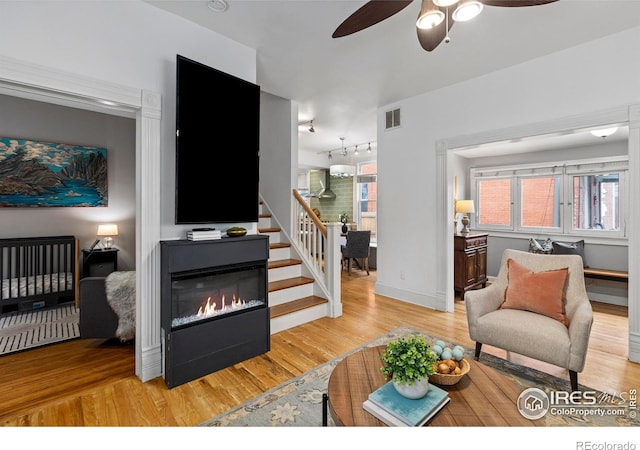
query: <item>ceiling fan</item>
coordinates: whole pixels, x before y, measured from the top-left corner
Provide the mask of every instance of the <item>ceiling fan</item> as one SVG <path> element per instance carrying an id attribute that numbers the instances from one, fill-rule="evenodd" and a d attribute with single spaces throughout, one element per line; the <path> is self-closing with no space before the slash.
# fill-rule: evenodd
<path id="1" fill-rule="evenodd" d="M 418 40 L 423 48 L 428 51 L 434 50 L 442 41 L 449 42 L 449 31 L 455 22 L 469 20 L 477 16 L 481 11 L 484 5 L 506 7 L 524 7 L 549 4 L 559 0 L 422 0 L 422 5 L 416 24 Z M 390 17 L 407 7 L 413 0 L 370 0 L 352 14 L 338 26 L 332 35 L 333 38 L 343 37 L 365 29 Z"/>

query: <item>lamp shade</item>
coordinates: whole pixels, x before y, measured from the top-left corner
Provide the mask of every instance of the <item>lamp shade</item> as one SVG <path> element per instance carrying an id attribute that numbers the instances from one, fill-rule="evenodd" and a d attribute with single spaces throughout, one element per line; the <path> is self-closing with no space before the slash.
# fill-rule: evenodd
<path id="1" fill-rule="evenodd" d="M 97 233 L 98 236 L 117 236 L 118 234 L 118 228 L 116 224 L 101 224 L 103 225 L 99 225 Z"/>
<path id="2" fill-rule="evenodd" d="M 456 213 L 461 213 L 465 214 L 470 213 L 475 213 L 474 202 L 473 200 L 458 200 L 456 203 Z"/>
<path id="3" fill-rule="evenodd" d="M 337 177 L 347 177 L 355 175 L 355 166 L 345 165 L 330 165 L 330 175 Z"/>

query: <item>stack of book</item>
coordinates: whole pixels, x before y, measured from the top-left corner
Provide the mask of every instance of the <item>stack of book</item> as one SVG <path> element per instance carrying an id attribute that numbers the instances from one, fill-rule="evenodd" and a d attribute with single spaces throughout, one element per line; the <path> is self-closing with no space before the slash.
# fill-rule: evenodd
<path id="1" fill-rule="evenodd" d="M 209 229 L 207 230 L 192 230 L 187 232 L 187 239 L 192 241 L 207 240 L 217 239 L 221 239 L 221 230 Z"/>
<path id="2" fill-rule="evenodd" d="M 392 426 L 422 426 L 435 416 L 440 410 L 450 402 L 448 392 L 430 383 L 427 395 L 420 399 L 409 399 L 399 394 L 394 387 L 392 382 L 388 382 L 378 389 L 369 395 L 367 400 L 363 404 L 363 408 L 368 412 L 386 424 Z"/>

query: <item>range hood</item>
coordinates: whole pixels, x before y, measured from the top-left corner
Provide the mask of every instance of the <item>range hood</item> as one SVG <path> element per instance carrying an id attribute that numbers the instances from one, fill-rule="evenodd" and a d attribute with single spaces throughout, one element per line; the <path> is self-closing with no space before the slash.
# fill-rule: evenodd
<path id="1" fill-rule="evenodd" d="M 324 184 L 320 179 L 321 190 L 314 196 L 320 199 L 335 199 L 336 197 L 335 193 L 330 189 L 330 175 L 328 170 L 324 170 L 324 176 L 325 180 Z"/>

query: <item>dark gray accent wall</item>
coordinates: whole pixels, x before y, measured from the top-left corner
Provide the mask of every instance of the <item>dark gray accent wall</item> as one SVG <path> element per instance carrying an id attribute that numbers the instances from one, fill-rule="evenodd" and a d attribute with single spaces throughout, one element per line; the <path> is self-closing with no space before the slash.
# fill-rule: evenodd
<path id="1" fill-rule="evenodd" d="M 119 236 L 114 237 L 114 246 L 119 249 L 118 270 L 135 270 L 135 221 L 136 201 L 135 158 L 136 126 L 134 119 L 95 112 L 4 95 L 0 95 L 0 136 L 107 148 L 108 180 L 108 207 L 50 207 L 28 208 L 0 208 L 0 238 L 56 236 L 61 235 L 72 235 L 79 239 L 80 248 L 88 248 L 96 238 L 97 226 L 102 223 L 116 223 L 119 228 Z"/>

